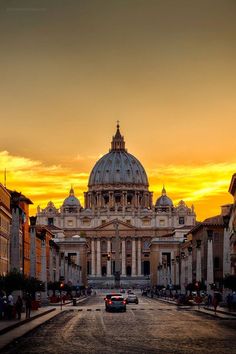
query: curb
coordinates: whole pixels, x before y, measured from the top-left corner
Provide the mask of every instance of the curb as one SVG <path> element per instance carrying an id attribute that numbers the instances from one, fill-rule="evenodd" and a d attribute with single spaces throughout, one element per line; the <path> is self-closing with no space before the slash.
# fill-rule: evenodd
<path id="1" fill-rule="evenodd" d="M 44 312 L 37 314 L 34 316 L 28 319 L 25 319 L 11 325 L 0 330 L 0 335 L 4 334 L 16 328 L 29 322 L 33 321 L 33 320 L 43 316 L 56 310 L 56 308 L 52 308 L 52 309 L 47 310 Z"/>
<path id="2" fill-rule="evenodd" d="M 214 309 L 208 308 L 207 308 L 203 306 L 202 309 L 206 311 L 212 312 L 214 313 L 210 313 L 199 310 L 197 308 L 193 308 L 198 305 L 184 305 L 178 304 L 174 302 L 171 302 L 171 301 L 159 298 L 154 298 L 154 299 L 163 303 L 167 303 L 171 305 L 174 305 L 180 308 L 185 306 L 189 306 L 190 307 L 195 311 L 203 313 L 216 316 L 218 312 L 218 314 L 228 315 L 229 316 L 236 317 L 236 313 L 234 312 L 229 312 L 222 310 L 217 310 L 215 315 L 215 313 Z M 149 295 L 148 297 L 150 298 Z"/>

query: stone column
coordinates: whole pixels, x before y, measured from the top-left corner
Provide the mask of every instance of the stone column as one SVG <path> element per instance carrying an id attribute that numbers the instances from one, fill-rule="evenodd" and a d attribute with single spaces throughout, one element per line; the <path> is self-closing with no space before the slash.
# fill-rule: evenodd
<path id="1" fill-rule="evenodd" d="M 95 250 L 94 239 L 92 239 L 91 242 L 91 276 L 95 276 Z"/>
<path id="2" fill-rule="evenodd" d="M 54 271 L 53 262 L 54 250 L 53 246 L 50 246 L 49 251 L 49 269 L 50 281 L 53 282 L 54 280 Z"/>
<path id="3" fill-rule="evenodd" d="M 165 279 L 164 271 L 164 267 L 165 266 L 161 265 L 160 274 L 161 281 L 161 285 L 165 286 L 163 285 L 165 285 L 165 281 L 164 277 Z"/>
<path id="4" fill-rule="evenodd" d="M 111 266 L 112 262 L 111 264 L 112 260 L 111 257 L 112 253 L 111 252 L 111 239 L 108 239 L 107 242 L 107 252 L 110 257 L 108 257 L 107 262 L 107 276 L 110 277 L 111 275 Z"/>
<path id="5" fill-rule="evenodd" d="M 230 247 L 230 232 L 228 226 L 224 228 L 224 234 L 223 251 L 223 277 L 227 276 L 226 275 L 231 273 L 231 269 L 230 252 L 231 254 Z"/>
<path id="6" fill-rule="evenodd" d="M 197 244 L 196 248 L 197 246 L 196 253 L 197 251 L 196 258 L 196 281 L 201 282 L 202 278 L 201 263 L 201 240 L 197 240 Z"/>
<path id="7" fill-rule="evenodd" d="M 159 264 L 157 268 L 157 285 L 161 285 L 161 265 Z"/>
<path id="8" fill-rule="evenodd" d="M 171 284 L 171 276 L 170 267 L 171 266 L 167 265 L 167 283 L 168 285 Z"/>
<path id="9" fill-rule="evenodd" d="M 122 276 L 126 276 L 126 251 L 125 244 L 126 240 L 124 239 L 122 239 L 122 270 L 121 274 Z"/>
<path id="10" fill-rule="evenodd" d="M 213 230 L 207 230 L 208 237 L 207 246 L 207 289 L 208 295 L 211 291 L 211 287 L 210 284 L 213 284 L 214 282 L 213 262 Z"/>
<path id="11" fill-rule="evenodd" d="M 59 281 L 60 276 L 59 273 L 59 269 L 60 271 L 59 266 L 59 251 L 57 248 L 56 253 L 56 271 L 55 280 L 58 281 Z"/>
<path id="12" fill-rule="evenodd" d="M 163 276 L 164 286 L 167 287 L 167 282 L 168 284 L 167 277 L 167 266 L 165 262 L 163 265 Z"/>
<path id="13" fill-rule="evenodd" d="M 41 279 L 43 283 L 44 281 L 45 287 L 45 291 L 41 293 L 41 298 L 43 303 L 46 303 L 47 301 L 47 271 L 46 254 L 46 240 L 44 237 L 41 242 Z"/>
<path id="14" fill-rule="evenodd" d="M 65 260 L 65 283 L 68 283 L 68 256 L 66 253 Z"/>
<path id="15" fill-rule="evenodd" d="M 130 275 L 135 276 L 136 276 L 136 241 L 134 237 L 132 240 L 132 274 Z"/>
<path id="16" fill-rule="evenodd" d="M 175 285 L 180 285 L 180 278 L 179 267 L 180 257 L 178 256 L 176 256 L 176 274 Z"/>
<path id="17" fill-rule="evenodd" d="M 181 284 L 180 282 L 181 289 L 181 293 L 184 294 L 185 292 L 185 253 L 183 252 L 181 252 L 181 274 L 180 272 L 181 276 Z"/>
<path id="18" fill-rule="evenodd" d="M 172 285 L 175 284 L 175 273 L 174 275 L 175 271 L 174 273 L 175 260 L 173 259 L 171 259 L 171 283 Z"/>
<path id="19" fill-rule="evenodd" d="M 61 256 L 60 269 L 60 275 L 61 277 L 65 277 L 65 257 L 64 253 L 61 253 L 60 256 Z"/>
<path id="20" fill-rule="evenodd" d="M 137 249 L 138 253 L 137 255 L 138 267 L 138 276 L 141 276 L 141 241 L 142 240 L 138 239 L 138 251 Z"/>
<path id="21" fill-rule="evenodd" d="M 30 229 L 30 277 L 36 277 L 36 231 L 35 226 L 31 226 Z"/>
<path id="22" fill-rule="evenodd" d="M 192 248 L 190 245 L 188 248 L 188 284 L 192 283 L 193 282 L 192 275 Z"/>
<path id="23" fill-rule="evenodd" d="M 96 271 L 97 276 L 99 276 L 100 278 L 101 274 L 101 244 L 100 239 L 97 239 L 97 273 Z"/>

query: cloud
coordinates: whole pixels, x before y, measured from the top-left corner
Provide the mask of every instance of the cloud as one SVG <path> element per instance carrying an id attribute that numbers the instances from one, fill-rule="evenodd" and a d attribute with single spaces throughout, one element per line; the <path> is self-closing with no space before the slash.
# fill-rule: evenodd
<path id="1" fill-rule="evenodd" d="M 159 165 L 154 169 L 146 169 L 149 180 L 150 190 L 154 192 L 154 201 L 161 193 L 162 188 L 164 183 L 168 195 L 173 201 L 175 205 L 182 199 L 190 205 L 194 204 L 199 220 L 219 212 L 219 206 L 233 201 L 228 192 L 230 182 L 232 174 L 236 172 L 236 163 L 231 163 L 208 163 L 201 165 L 185 165 L 181 164 L 171 165 Z M 2 183 L 4 178 L 4 170 L 6 167 L 7 173 L 7 188 L 20 191 L 32 200 L 34 204 L 32 208 L 33 213 L 38 203 L 43 207 L 47 204 L 49 200 L 53 201 L 59 208 L 68 194 L 72 184 L 76 194 L 80 201 L 83 205 L 83 193 L 87 190 L 88 178 L 91 171 L 78 173 L 77 168 L 73 163 L 68 167 L 60 165 L 48 165 L 41 161 L 18 156 L 11 155 L 8 151 L 0 151 L 0 168 L 2 171 Z"/>

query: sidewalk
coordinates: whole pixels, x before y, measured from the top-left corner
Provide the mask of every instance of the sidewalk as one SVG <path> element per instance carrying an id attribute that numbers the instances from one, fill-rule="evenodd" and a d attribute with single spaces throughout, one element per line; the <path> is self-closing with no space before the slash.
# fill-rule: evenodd
<path id="1" fill-rule="evenodd" d="M 7 345 L 11 342 L 24 335 L 35 328 L 46 322 L 57 315 L 57 314 L 61 313 L 61 304 L 49 304 L 49 306 L 41 307 L 37 310 L 31 312 L 31 317 L 28 319 L 25 318 L 25 313 L 22 313 L 21 320 L 14 319 L 10 320 L 0 320 L 0 351 Z M 68 301 L 62 305 L 62 310 L 65 310 L 67 307 L 72 306 L 73 302 L 72 300 Z M 76 299 L 78 304 L 87 298 L 85 297 Z"/>
<path id="2" fill-rule="evenodd" d="M 227 307 L 223 307 L 219 306 L 217 307 L 216 314 L 215 313 L 213 306 L 208 307 L 201 303 L 199 307 L 198 304 L 190 305 L 178 305 L 176 301 L 171 299 L 154 296 L 153 299 L 163 302 L 165 302 L 176 306 L 185 308 L 186 307 L 191 308 L 195 311 L 201 312 L 207 314 L 214 316 L 220 317 L 221 318 L 225 318 L 236 319 L 236 311 L 229 310 Z M 147 296 L 150 298 L 151 298 L 149 295 Z"/>

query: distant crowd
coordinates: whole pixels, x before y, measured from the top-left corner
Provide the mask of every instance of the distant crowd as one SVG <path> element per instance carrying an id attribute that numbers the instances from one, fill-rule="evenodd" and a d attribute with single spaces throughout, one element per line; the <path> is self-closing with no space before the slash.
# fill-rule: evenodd
<path id="1" fill-rule="evenodd" d="M 21 321 L 21 316 L 24 311 L 25 315 L 25 319 L 30 318 L 32 305 L 32 301 L 31 297 L 29 293 L 26 293 L 22 298 L 19 294 L 15 302 L 13 296 L 10 292 L 8 295 L 2 292 L 0 294 L 0 320 L 10 320 L 16 318 Z"/>

